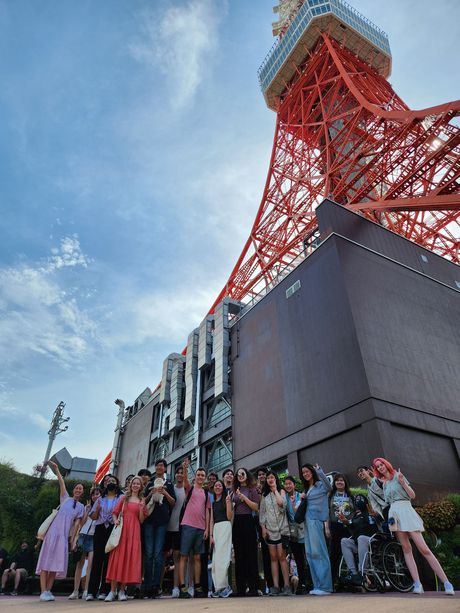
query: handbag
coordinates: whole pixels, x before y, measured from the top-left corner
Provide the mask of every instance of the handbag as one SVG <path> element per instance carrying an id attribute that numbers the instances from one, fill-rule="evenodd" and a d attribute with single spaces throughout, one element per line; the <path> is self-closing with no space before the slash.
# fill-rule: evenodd
<path id="1" fill-rule="evenodd" d="M 51 513 L 46 518 L 39 527 L 37 531 L 37 540 L 43 540 L 48 530 L 53 522 L 59 511 L 60 505 L 55 509 L 53 509 Z"/>
<path id="2" fill-rule="evenodd" d="M 109 553 L 119 545 L 123 527 L 123 516 L 126 503 L 126 497 L 119 517 L 119 524 L 114 526 L 109 537 L 107 542 L 105 546 L 105 553 Z"/>
<path id="3" fill-rule="evenodd" d="M 305 521 L 307 506 L 307 497 L 305 496 L 302 500 L 294 516 L 294 520 L 297 524 L 301 524 Z"/>
<path id="4" fill-rule="evenodd" d="M 119 524 L 114 526 L 111 533 L 105 546 L 105 553 L 109 553 L 119 545 L 120 540 L 123 527 L 123 517 L 124 516 L 120 515 Z"/>

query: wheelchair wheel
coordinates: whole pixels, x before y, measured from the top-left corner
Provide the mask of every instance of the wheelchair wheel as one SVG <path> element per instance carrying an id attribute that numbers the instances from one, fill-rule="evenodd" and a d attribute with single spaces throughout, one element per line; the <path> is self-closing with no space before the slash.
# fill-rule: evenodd
<path id="1" fill-rule="evenodd" d="M 408 570 L 406 565 L 402 548 L 400 544 L 394 540 L 386 544 L 383 549 L 382 554 L 383 567 L 385 572 L 386 578 L 392 587 L 401 592 L 407 592 L 411 590 L 413 586 L 413 581 Z"/>

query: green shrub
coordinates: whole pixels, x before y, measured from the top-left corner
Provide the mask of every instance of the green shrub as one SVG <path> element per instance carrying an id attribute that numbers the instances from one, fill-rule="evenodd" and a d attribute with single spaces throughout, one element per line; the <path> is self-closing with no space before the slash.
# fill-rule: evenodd
<path id="1" fill-rule="evenodd" d="M 460 525 L 456 525 L 453 530 L 443 532 L 439 533 L 440 544 L 436 549 L 435 553 L 448 577 L 456 589 L 460 589 Z"/>
<path id="2" fill-rule="evenodd" d="M 455 505 L 456 511 L 456 522 L 460 524 L 460 494 L 458 493 L 451 493 L 453 494 L 449 494 L 446 498 Z"/>
<path id="3" fill-rule="evenodd" d="M 456 525 L 457 510 L 453 502 L 452 502 L 446 498 L 438 502 L 430 502 L 423 506 L 415 509 L 423 521 L 426 529 L 434 530 L 436 532 L 448 530 Z"/>

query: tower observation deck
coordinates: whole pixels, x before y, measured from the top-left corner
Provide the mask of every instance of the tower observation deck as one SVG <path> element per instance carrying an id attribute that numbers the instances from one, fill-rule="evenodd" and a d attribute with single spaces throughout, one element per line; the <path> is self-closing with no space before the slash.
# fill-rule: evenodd
<path id="1" fill-rule="evenodd" d="M 278 38 L 264 60 L 258 71 L 259 81 L 268 107 L 276 111 L 282 94 L 300 66 L 304 63 L 313 50 L 322 32 L 325 32 L 373 68 L 384 77 L 388 78 L 391 72 L 391 53 L 387 34 L 345 2 L 338 0 L 305 0 L 293 17 L 288 13 L 282 22 L 275 25 L 283 34 Z"/>
<path id="2" fill-rule="evenodd" d="M 398 95 L 387 80 L 391 72 L 392 58 L 387 34 L 342 0 L 281 0 L 275 10 L 281 17 L 272 27 L 277 39 L 257 72 L 266 103 L 277 115 L 273 147 L 264 192 L 249 236 L 227 282 L 211 307 L 210 312 L 226 296 L 243 302 L 252 301 L 272 287 L 321 241 L 314 209 L 327 197 L 427 249 L 460 264 L 460 130 L 458 126 L 460 99 L 421 110 L 411 110 Z"/>

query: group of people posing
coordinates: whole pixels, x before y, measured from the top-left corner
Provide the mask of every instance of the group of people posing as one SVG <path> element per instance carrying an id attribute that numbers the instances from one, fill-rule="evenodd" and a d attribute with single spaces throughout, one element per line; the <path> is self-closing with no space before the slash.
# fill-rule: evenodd
<path id="1" fill-rule="evenodd" d="M 272 596 L 298 593 L 325 596 L 333 593 L 342 556 L 356 585 L 362 584 L 369 538 L 387 526 L 401 544 L 408 569 L 414 582 L 413 593 L 424 593 L 412 551 L 411 540 L 444 585 L 445 594 L 452 595 L 454 591 L 439 562 L 427 546 L 423 537 L 423 522 L 410 503 L 416 495 L 404 475 L 383 458 L 376 458 L 370 467 L 360 466 L 356 473 L 367 489 L 367 495 L 351 493 L 346 476 L 338 473 L 328 478 L 319 465 L 303 464 L 300 477 L 286 476 L 282 487 L 276 472 L 259 468 L 256 481 L 246 468 L 224 470 L 221 480 L 214 472 L 207 475 L 204 468 L 197 469 L 190 484 L 188 460 L 176 470 L 173 482 L 166 478 L 167 464 L 164 459 L 157 460 L 153 476 L 146 468 L 127 478 L 122 491 L 116 476 L 106 475 L 101 484 L 91 490 L 90 502 L 85 506 L 80 502 L 84 489 L 82 484 L 76 485 L 70 497 L 57 465 L 49 463 L 58 478 L 61 504 L 57 515 L 44 538 L 36 571 L 40 575 L 41 601 L 54 601 L 52 590 L 55 577 L 66 577 L 69 550 L 83 552 L 76 568 L 74 590 L 69 598 L 78 599 L 83 565 L 86 569 L 83 596 L 86 600 L 127 600 L 127 586 L 139 586 L 143 598 L 159 598 L 162 593 L 165 555 L 172 557 L 173 577 L 172 596 L 176 598 L 245 596 L 261 596 L 258 560 L 259 543 L 264 569 L 265 590 Z M 108 553 L 108 544 L 114 525 L 122 527 L 118 544 Z M 236 590 L 232 590 L 232 572 Z"/>

